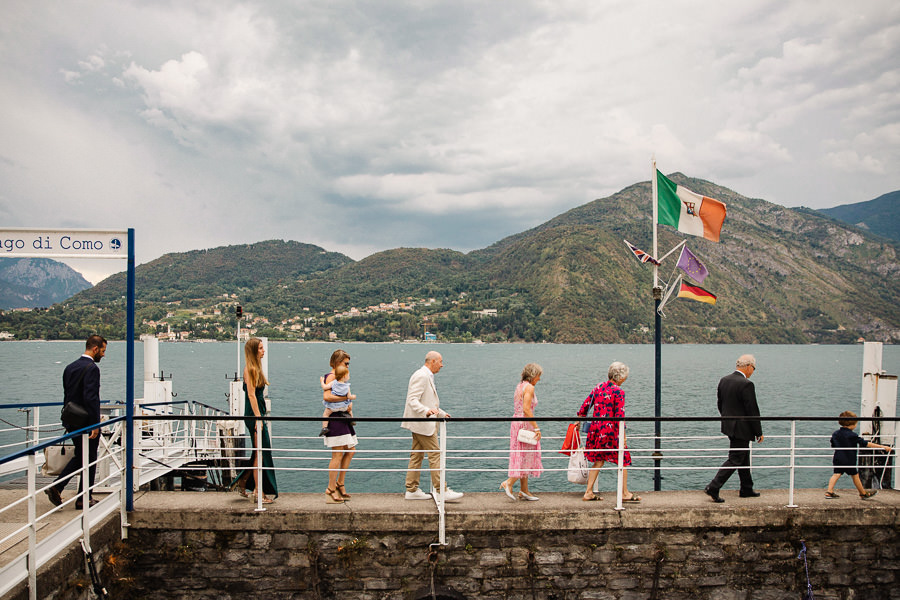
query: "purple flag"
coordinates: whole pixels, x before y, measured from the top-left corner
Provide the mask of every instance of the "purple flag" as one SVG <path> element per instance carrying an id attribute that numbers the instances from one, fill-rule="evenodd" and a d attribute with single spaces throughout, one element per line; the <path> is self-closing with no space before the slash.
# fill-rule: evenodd
<path id="1" fill-rule="evenodd" d="M 676 266 L 682 270 L 693 279 L 702 284 L 704 279 L 709 275 L 708 270 L 686 246 L 683 246 Z"/>

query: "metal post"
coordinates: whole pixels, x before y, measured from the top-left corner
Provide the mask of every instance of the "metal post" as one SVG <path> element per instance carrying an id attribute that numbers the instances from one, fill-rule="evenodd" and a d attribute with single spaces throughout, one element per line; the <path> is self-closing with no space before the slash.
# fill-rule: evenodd
<path id="1" fill-rule="evenodd" d="M 440 451 L 439 470 L 439 478 L 440 490 L 435 496 L 439 514 L 439 544 L 446 545 L 446 526 L 445 503 L 446 477 L 446 452 L 447 448 L 446 441 L 446 420 L 441 420 L 439 427 L 439 447 Z M 430 469 L 433 466 L 429 465 Z"/>
<path id="2" fill-rule="evenodd" d="M 653 456 L 655 466 L 654 473 L 654 491 L 661 491 L 661 475 L 659 466 L 662 456 L 660 450 L 661 424 L 659 420 L 661 413 L 661 316 L 659 310 L 662 297 L 662 289 L 660 285 L 658 271 L 659 264 L 653 264 L 653 285 L 652 292 L 654 300 L 655 331 L 654 335 L 655 349 L 655 418 L 655 439 L 654 446 L 655 450 Z M 652 256 L 655 258 L 659 257 L 658 248 L 658 234 L 657 230 L 658 218 L 658 182 L 656 161 L 654 156 L 651 160 L 651 201 L 653 221 L 652 242 Z"/>
<path id="3" fill-rule="evenodd" d="M 791 425 L 790 459 L 789 480 L 789 503 L 786 507 L 795 508 L 799 506 L 794 501 L 795 466 L 795 448 L 796 444 L 795 440 L 796 432 L 796 421 L 792 420 Z"/>
<path id="4" fill-rule="evenodd" d="M 135 309 L 135 263 L 134 228 L 128 228 L 127 289 L 126 360 L 126 455 L 125 459 L 126 469 L 124 485 L 126 486 L 126 510 L 133 511 L 133 495 L 134 437 L 134 331 Z"/>
<path id="5" fill-rule="evenodd" d="M 28 454 L 27 486 L 28 496 L 27 511 L 28 509 L 28 553 L 27 557 L 29 600 L 37 600 L 37 589 L 36 582 L 37 564 L 36 541 L 36 460 L 34 452 Z"/>
<path id="6" fill-rule="evenodd" d="M 256 421 L 255 425 L 256 431 L 256 442 L 255 446 L 256 458 L 256 490 L 257 506 L 254 512 L 263 512 L 267 510 L 263 506 L 264 473 L 262 467 L 262 419 Z M 262 406 L 260 412 L 262 415 Z"/>
<path id="7" fill-rule="evenodd" d="M 128 538 L 128 528 L 130 525 L 127 519 L 127 512 L 126 508 L 128 495 L 127 492 L 127 488 L 124 484 L 126 478 L 125 473 L 128 468 L 128 466 L 125 461 L 121 461 L 120 472 L 120 484 L 119 488 L 120 502 L 120 536 L 123 541 Z"/>
<path id="8" fill-rule="evenodd" d="M 89 433 L 82 433 L 80 439 L 82 446 L 82 467 L 80 475 L 82 492 L 81 491 L 82 512 L 81 519 L 83 536 L 86 546 L 90 549 L 90 518 L 89 514 L 90 508 L 90 504 L 91 484 L 89 474 L 90 463 L 89 448 Z"/>
<path id="9" fill-rule="evenodd" d="M 659 310 L 661 300 L 662 290 L 660 287 L 654 287 L 653 292 L 654 297 L 655 333 L 655 384 L 654 391 L 655 405 L 654 450 L 653 458 L 654 460 L 654 491 L 661 491 L 661 480 L 660 461 L 662 457 L 661 450 L 661 421 L 659 420 L 661 416 L 661 316 Z"/>
<path id="10" fill-rule="evenodd" d="M 619 428 L 618 451 L 617 480 L 617 502 L 615 510 L 621 511 L 624 510 L 623 503 L 624 489 L 624 466 L 625 426 L 624 420 L 620 420 L 618 424 Z"/>

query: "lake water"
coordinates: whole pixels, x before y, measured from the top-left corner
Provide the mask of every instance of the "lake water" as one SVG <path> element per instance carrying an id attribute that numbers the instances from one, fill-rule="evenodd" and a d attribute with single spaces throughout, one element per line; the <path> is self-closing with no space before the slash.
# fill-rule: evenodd
<path id="1" fill-rule="evenodd" d="M 328 370 L 328 358 L 338 346 L 350 352 L 352 390 L 358 397 L 353 407 L 357 417 L 402 417 L 408 378 L 423 362 L 426 351 L 436 349 L 444 356 L 444 369 L 435 376 L 442 407 L 456 417 L 512 416 L 512 394 L 524 364 L 537 361 L 545 371 L 536 389 L 538 417 L 572 417 L 595 384 L 605 379 L 608 366 L 614 359 L 627 363 L 632 371 L 625 385 L 627 417 L 651 417 L 654 412 L 654 349 L 652 345 L 452 344 L 271 343 L 268 354 L 272 415 L 320 417 L 322 408 L 318 377 Z M 662 351 L 662 416 L 695 417 L 717 416 L 715 391 L 719 378 L 732 371 L 738 354 L 749 352 L 757 357 L 758 369 L 752 376 L 763 416 L 834 416 L 846 409 L 859 413 L 863 346 L 719 345 L 664 345 Z M 238 369 L 236 343 L 164 343 L 160 345 L 160 367 L 168 379 L 171 372 L 178 400 L 191 400 L 226 409 L 227 380 Z M 0 364 L 8 386 L 2 404 L 61 401 L 61 369 L 83 351 L 83 342 L 13 342 L 0 344 Z M 452 488 L 462 491 L 494 491 L 507 474 L 508 423 L 449 422 L 448 468 L 464 470 L 448 475 Z M 395 423 L 358 423 L 360 446 L 347 481 L 349 491 L 401 492 L 405 474 L 384 470 L 406 468 L 410 436 Z M 725 454 L 728 440 L 684 440 L 674 443 L 689 457 L 675 458 L 672 451 L 662 465 L 688 468 L 663 473 L 662 489 L 701 489 L 712 477 Z M 274 423 L 276 466 L 308 470 L 325 466 L 327 455 L 290 451 L 296 449 L 323 451 L 318 422 Z M 817 437 L 802 440 L 812 456 L 800 462 L 822 468 L 797 471 L 797 487 L 824 487 L 830 472 L 831 452 L 826 446 L 836 422 L 798 423 L 798 433 Z M 564 479 L 565 458 L 557 452 L 568 422 L 542 423 L 544 475 L 530 482 L 534 492 L 578 490 Z M 790 424 L 786 422 L 764 423 L 765 443 L 755 448 L 754 477 L 759 488 L 787 488 L 788 471 L 764 468 L 777 461 L 763 457 L 766 452 L 785 455 Z M 627 431 L 635 465 L 629 472 L 629 487 L 637 491 L 652 489 L 652 468 L 647 449 L 652 448 L 653 423 L 632 422 Z M 112 342 L 102 363 L 102 398 L 109 400 L 124 400 L 125 342 Z M 327 480 L 325 473 L 299 470 L 278 473 L 279 489 L 288 492 L 321 492 Z M 718 436 L 718 422 L 663 423 L 663 436 Z M 900 373 L 900 347 L 884 346 L 883 369 L 890 374 Z M 142 395 L 143 345 L 135 343 L 136 395 Z M 615 488 L 615 471 L 608 467 L 600 475 L 601 490 Z M 24 414 L 6 409 L 0 418 L 24 425 Z M 57 415 L 56 408 L 43 410 L 43 415 Z M 728 487 L 738 485 L 735 475 Z"/>

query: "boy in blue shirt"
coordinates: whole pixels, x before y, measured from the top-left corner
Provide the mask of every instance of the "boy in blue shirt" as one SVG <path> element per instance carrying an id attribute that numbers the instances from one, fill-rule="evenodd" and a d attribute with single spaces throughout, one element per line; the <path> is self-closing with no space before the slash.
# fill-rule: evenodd
<path id="1" fill-rule="evenodd" d="M 841 475 L 845 473 L 851 476 L 854 484 L 858 491 L 861 498 L 865 499 L 873 496 L 878 492 L 874 490 L 868 491 L 863 488 L 857 469 L 857 456 L 859 447 L 870 448 L 878 448 L 890 452 L 890 447 L 866 441 L 853 431 L 857 425 L 857 415 L 851 411 L 846 411 L 839 414 L 841 428 L 834 432 L 831 438 L 831 446 L 836 448 L 833 459 L 834 472 L 829 481 L 825 497 L 831 499 L 840 497 L 834 492 L 834 487 Z"/>

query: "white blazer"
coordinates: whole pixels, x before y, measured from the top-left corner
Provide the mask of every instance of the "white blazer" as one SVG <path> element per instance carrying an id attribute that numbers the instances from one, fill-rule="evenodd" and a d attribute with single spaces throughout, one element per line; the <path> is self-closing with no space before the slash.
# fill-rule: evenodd
<path id="1" fill-rule="evenodd" d="M 439 417 L 447 414 L 439 408 L 439 398 L 435 388 L 433 375 L 428 367 L 424 365 L 412 374 L 409 381 L 408 390 L 403 418 L 425 418 L 429 409 L 437 409 Z M 418 434 L 428 436 L 434 435 L 436 428 L 436 422 L 402 422 L 400 426 Z"/>

